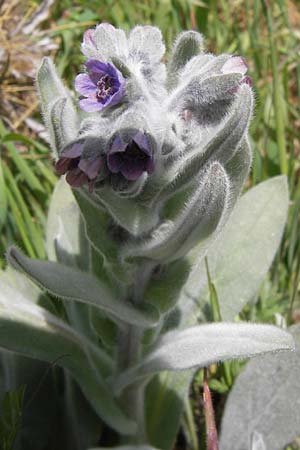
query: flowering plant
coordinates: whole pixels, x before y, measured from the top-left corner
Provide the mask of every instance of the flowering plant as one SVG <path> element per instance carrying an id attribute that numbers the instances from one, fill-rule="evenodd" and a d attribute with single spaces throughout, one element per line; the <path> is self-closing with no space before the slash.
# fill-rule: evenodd
<path id="1" fill-rule="evenodd" d="M 217 56 L 203 52 L 203 37 L 193 30 L 180 34 L 175 42 L 168 66 L 161 62 L 165 50 L 160 31 L 156 27 L 137 26 L 128 35 L 108 24 L 101 24 L 84 34 L 82 50 L 86 58 L 83 72 L 75 78 L 75 88 L 82 98 L 76 100 L 59 79 L 52 61 L 45 59 L 38 72 L 37 81 L 45 123 L 48 129 L 57 173 L 66 175 L 66 181 L 60 180 L 51 201 L 47 231 L 48 261 L 30 259 L 13 246 L 8 251 L 8 261 L 13 268 L 29 277 L 43 292 L 44 306 L 27 298 L 24 290 L 8 301 L 6 296 L 1 297 L 0 338 L 2 347 L 45 361 L 53 361 L 64 370 L 67 401 L 75 401 L 75 396 L 68 389 L 70 375 L 81 389 L 88 407 L 120 436 L 118 443 L 127 446 L 171 448 L 177 432 L 182 408 L 182 395 L 170 380 L 163 385 L 157 374 L 166 371 L 176 372 L 193 369 L 229 359 L 250 357 L 263 353 L 294 348 L 292 336 L 278 327 L 235 322 L 220 306 L 226 322 L 210 323 L 205 299 L 198 307 L 196 302 L 207 285 L 203 264 L 207 251 L 211 260 L 220 242 L 232 242 L 223 237 L 251 164 L 251 152 L 248 137 L 248 128 L 252 113 L 253 96 L 245 62 L 241 57 L 225 54 Z M 272 231 L 272 248 L 261 262 L 257 284 L 268 268 L 280 239 L 286 212 L 284 207 Z M 153 422 L 158 391 L 167 400 L 175 418 L 164 428 Z M 85 428 L 78 449 L 98 444 L 94 432 L 89 434 Z M 53 307 L 53 298 L 60 299 L 61 314 Z M 180 380 L 181 391 L 186 392 L 187 380 Z M 281 202 L 286 206 L 286 193 Z M 13 289 L 5 284 L 8 294 Z M 286 185 L 279 179 L 280 188 Z M 265 193 L 257 195 L 265 200 Z"/>

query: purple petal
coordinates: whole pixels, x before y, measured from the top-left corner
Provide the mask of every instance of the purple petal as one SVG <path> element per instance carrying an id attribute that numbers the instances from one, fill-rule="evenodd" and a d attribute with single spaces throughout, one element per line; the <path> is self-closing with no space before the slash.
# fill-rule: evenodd
<path id="1" fill-rule="evenodd" d="M 125 86 L 121 86 L 121 88 L 114 94 L 109 98 L 109 102 L 106 103 L 105 106 L 112 106 L 117 104 L 121 101 L 125 94 Z"/>
<path id="2" fill-rule="evenodd" d="M 86 62 L 86 67 L 88 71 L 88 72 L 92 72 L 102 74 L 100 75 L 107 73 L 108 71 L 108 64 L 106 64 L 98 60 L 94 59 L 91 59 Z"/>
<path id="3" fill-rule="evenodd" d="M 124 162 L 122 157 L 119 152 L 118 153 L 110 154 L 107 157 L 107 165 L 109 169 L 112 173 L 118 173 L 120 170 Z"/>
<path id="4" fill-rule="evenodd" d="M 81 95 L 88 96 L 95 93 L 96 89 L 96 86 L 92 81 L 88 74 L 80 74 L 76 76 L 75 81 L 75 87 L 76 91 L 80 93 Z"/>
<path id="5" fill-rule="evenodd" d="M 139 131 L 134 135 L 133 140 L 143 152 L 149 156 L 151 156 L 151 152 L 149 142 L 147 136 L 143 133 Z"/>
<path id="6" fill-rule="evenodd" d="M 83 149 L 83 142 L 77 142 L 70 144 L 62 151 L 61 156 L 71 159 L 81 156 Z"/>
<path id="7" fill-rule="evenodd" d="M 126 149 L 128 144 L 129 143 L 122 141 L 121 137 L 117 135 L 114 139 L 111 145 L 109 152 L 110 155 L 116 153 L 124 152 Z"/>
<path id="8" fill-rule="evenodd" d="M 88 178 L 87 175 L 78 168 L 72 169 L 74 170 L 69 171 L 66 177 L 66 181 L 73 187 L 79 187 L 88 182 Z"/>
<path id="9" fill-rule="evenodd" d="M 253 83 L 252 84 L 252 80 L 250 76 L 248 76 L 244 77 L 241 81 L 240 84 L 246 84 L 250 86 L 251 87 Z"/>
<path id="10" fill-rule="evenodd" d="M 79 164 L 78 167 L 88 176 L 90 180 L 96 178 L 103 164 L 103 159 L 100 157 L 97 158 L 81 159 Z"/>
<path id="11" fill-rule="evenodd" d="M 116 78 L 117 81 L 118 79 L 118 75 L 121 75 L 122 79 L 123 77 L 120 71 L 113 65 L 109 63 L 107 63 L 106 73 L 110 75 L 111 77 Z"/>
<path id="12" fill-rule="evenodd" d="M 221 70 L 223 74 L 234 73 L 239 73 L 243 75 L 247 72 L 248 68 L 243 58 L 239 56 L 233 56 L 227 60 L 223 66 Z"/>
<path id="13" fill-rule="evenodd" d="M 55 165 L 55 169 L 58 174 L 61 175 L 65 174 L 68 170 L 70 163 L 70 158 L 65 158 L 63 157 L 58 160 Z"/>
<path id="14" fill-rule="evenodd" d="M 129 164 L 124 164 L 120 171 L 125 178 L 130 181 L 134 181 L 138 179 L 143 173 L 144 172 L 144 168 L 142 166 Z"/>
<path id="15" fill-rule="evenodd" d="M 101 110 L 102 108 L 103 110 L 103 105 L 100 101 L 99 103 L 96 98 L 87 98 L 79 100 L 78 104 L 81 109 L 86 112 L 96 112 Z"/>

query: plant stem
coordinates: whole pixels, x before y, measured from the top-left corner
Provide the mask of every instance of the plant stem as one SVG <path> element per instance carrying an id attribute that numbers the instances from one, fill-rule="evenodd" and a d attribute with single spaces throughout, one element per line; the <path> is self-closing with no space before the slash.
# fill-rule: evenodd
<path id="1" fill-rule="evenodd" d="M 124 389 L 121 395 L 120 401 L 125 411 L 137 424 L 137 432 L 135 436 L 124 438 L 123 443 L 145 444 L 147 442 L 145 420 L 144 400 L 145 382 L 138 382 Z M 117 369 L 118 373 L 138 363 L 142 355 L 142 343 L 144 331 L 142 328 L 132 325 L 121 325 L 119 332 L 119 336 L 117 360 Z M 139 265 L 136 271 L 135 281 L 129 293 L 133 303 L 137 305 L 143 303 L 143 296 L 144 288 L 148 281 L 152 272 L 153 266 L 146 263 Z"/>
<path id="2" fill-rule="evenodd" d="M 126 437 L 126 443 L 131 443 L 140 444 L 146 442 L 146 433 L 144 419 L 144 383 L 135 383 L 124 390 L 120 398 L 121 403 L 125 411 L 131 419 L 132 418 L 137 424 L 137 432 L 135 436 L 129 438 L 130 442 L 128 442 L 128 437 Z M 127 327 L 119 333 L 118 358 L 118 371 L 120 372 L 137 363 L 141 355 L 141 350 L 142 330 L 137 327 L 132 325 Z"/>
<path id="3" fill-rule="evenodd" d="M 208 372 L 206 368 L 204 370 L 203 394 L 204 409 L 206 427 L 207 447 L 208 450 L 219 450 L 217 430 L 215 420 L 214 410 L 210 390 L 208 384 Z"/>

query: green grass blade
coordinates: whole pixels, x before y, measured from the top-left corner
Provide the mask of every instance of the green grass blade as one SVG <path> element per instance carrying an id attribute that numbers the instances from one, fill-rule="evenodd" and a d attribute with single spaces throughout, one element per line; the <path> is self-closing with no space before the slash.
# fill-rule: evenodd
<path id="1" fill-rule="evenodd" d="M 7 142 L 5 145 L 9 155 L 13 161 L 20 173 L 23 177 L 26 184 L 32 189 L 38 191 L 42 193 L 45 192 L 40 182 L 29 166 L 28 164 L 15 147 L 13 143 Z M 5 138 L 5 134 L 7 134 L 7 132 L 2 121 L 0 119 L 0 132 L 1 138 Z"/>
<path id="2" fill-rule="evenodd" d="M 11 193 L 14 197 L 19 211 L 22 217 L 25 230 L 24 231 L 30 240 L 31 246 L 35 250 L 34 255 L 44 259 L 45 253 L 43 237 L 39 231 L 36 225 L 33 221 L 33 219 L 28 209 L 18 186 L 8 166 L 4 166 L 4 171 L 5 177 L 8 182 L 9 188 Z"/>
<path id="3" fill-rule="evenodd" d="M 0 156 L 0 231 L 4 225 L 5 225 L 7 217 L 7 199 L 6 186 L 4 176 L 3 174 L 2 161 Z"/>
<path id="4" fill-rule="evenodd" d="M 273 31 L 273 26 L 272 11 L 271 7 L 266 0 L 262 0 L 263 10 L 267 20 L 267 24 L 269 35 L 269 43 L 271 54 L 271 61 L 273 81 L 274 109 L 275 109 L 276 135 L 280 161 L 280 167 L 281 173 L 287 175 L 288 173 L 288 163 L 286 146 L 284 118 L 283 105 L 284 104 L 281 93 L 281 82 L 278 67 L 278 57 L 276 43 Z"/>

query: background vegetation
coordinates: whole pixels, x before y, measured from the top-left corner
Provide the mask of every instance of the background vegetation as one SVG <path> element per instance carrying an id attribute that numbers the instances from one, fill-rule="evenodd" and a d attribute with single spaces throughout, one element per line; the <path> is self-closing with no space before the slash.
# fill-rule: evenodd
<path id="1" fill-rule="evenodd" d="M 1 157 L 0 172 L 0 263 L 3 268 L 6 247 L 15 241 L 29 256 L 45 258 L 43 239 L 48 201 L 56 181 L 51 159 L 40 121 L 38 102 L 34 85 L 35 69 L 43 54 L 50 54 L 54 57 L 59 71 L 70 87 L 82 63 L 79 47 L 83 31 L 99 22 L 109 22 L 118 27 L 129 29 L 136 24 L 149 24 L 158 26 L 162 31 L 169 49 L 176 34 L 185 29 L 196 29 L 205 35 L 208 50 L 214 53 L 232 53 L 245 56 L 256 95 L 256 108 L 251 130 L 251 138 L 254 155 L 253 166 L 246 189 L 276 174 L 288 174 L 290 193 L 289 219 L 280 249 L 270 273 L 261 288 L 258 303 L 243 310 L 241 318 L 274 323 L 280 319 L 290 324 L 300 321 L 300 236 L 299 232 L 300 212 L 300 115 L 299 104 L 300 82 L 300 7 L 298 2 L 285 0 L 219 0 L 99 0 L 54 0 L 42 3 L 36 0 L 0 1 L 0 81 L 1 85 L 0 118 Z M 191 392 L 191 401 L 187 406 L 184 424 L 185 438 L 196 449 L 202 438 L 201 371 L 195 379 Z M 241 364 L 231 362 L 229 379 L 224 368 L 211 368 L 211 384 L 216 405 L 217 419 L 221 413 L 226 395 Z"/>

